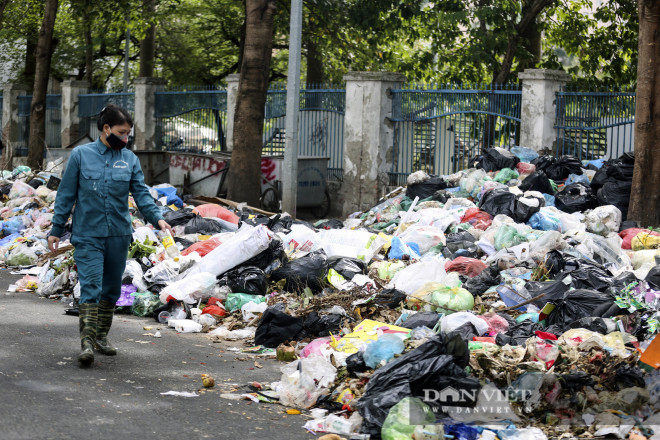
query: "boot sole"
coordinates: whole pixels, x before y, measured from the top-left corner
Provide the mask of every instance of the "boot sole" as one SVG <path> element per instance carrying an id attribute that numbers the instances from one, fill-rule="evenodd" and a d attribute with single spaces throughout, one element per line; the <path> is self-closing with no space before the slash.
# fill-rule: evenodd
<path id="1" fill-rule="evenodd" d="M 94 359 L 94 355 L 92 354 L 83 354 L 78 356 L 78 361 L 81 365 L 85 367 L 89 366 L 93 363 Z"/>

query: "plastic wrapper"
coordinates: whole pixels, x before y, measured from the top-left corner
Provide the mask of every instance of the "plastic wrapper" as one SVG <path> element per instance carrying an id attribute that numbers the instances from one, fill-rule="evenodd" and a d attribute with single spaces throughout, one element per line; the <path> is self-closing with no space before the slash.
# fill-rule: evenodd
<path id="1" fill-rule="evenodd" d="M 132 259 L 129 259 L 126 261 L 126 265 L 122 279 L 124 283 L 130 283 L 136 286 L 138 291 L 144 291 L 148 290 L 148 286 L 143 277 L 144 275 L 142 268 L 136 260 Z"/>
<path id="2" fill-rule="evenodd" d="M 475 228 L 480 229 L 485 231 L 492 223 L 493 216 L 487 212 L 483 211 L 478 208 L 472 208 L 467 210 L 461 219 L 461 223 L 467 223 L 471 224 Z"/>
<path id="3" fill-rule="evenodd" d="M 169 210 L 163 214 L 165 221 L 173 227 L 186 225 L 195 215 L 189 210 L 181 210 L 175 211 Z"/>
<path id="4" fill-rule="evenodd" d="M 373 303 L 386 308 L 393 309 L 401 306 L 401 303 L 406 300 L 407 296 L 404 292 L 396 289 L 384 289 L 378 292 L 372 301 Z"/>
<path id="5" fill-rule="evenodd" d="M 494 243 L 495 249 L 499 251 L 499 250 L 516 246 L 527 241 L 527 238 L 519 233 L 515 227 L 505 224 L 498 229 L 494 239 Z"/>
<path id="6" fill-rule="evenodd" d="M 488 265 L 482 261 L 477 259 L 471 258 L 462 257 L 458 257 L 451 261 L 448 261 L 445 265 L 445 270 L 448 272 L 457 272 L 463 275 L 467 276 L 471 278 L 479 275 L 482 271 L 488 267 Z"/>
<path id="7" fill-rule="evenodd" d="M 254 227 L 247 225 L 243 225 L 240 229 L 220 245 L 207 254 L 188 271 L 187 275 L 193 275 L 197 273 L 206 272 L 210 273 L 216 276 L 220 275 L 255 256 L 268 248 L 272 237 L 272 232 L 262 225 Z"/>
<path id="8" fill-rule="evenodd" d="M 622 219 L 621 211 L 617 207 L 610 205 L 607 205 L 598 207 L 587 213 L 585 217 L 587 230 L 599 235 L 606 236 L 613 232 L 618 232 Z"/>
<path id="9" fill-rule="evenodd" d="M 234 293 L 245 293 L 255 295 L 266 295 L 268 292 L 268 280 L 265 273 L 257 267 L 251 266 L 242 266 L 227 272 L 225 275 L 227 284 L 227 285 Z"/>
<path id="10" fill-rule="evenodd" d="M 478 275 L 465 281 L 463 285 L 464 288 L 469 291 L 475 296 L 481 295 L 491 288 L 491 287 L 499 285 L 501 278 L 499 272 L 496 267 L 488 267 Z"/>
<path id="11" fill-rule="evenodd" d="M 296 408 L 309 408 L 313 406 L 320 395 L 324 393 L 325 389 L 334 382 L 336 375 L 336 368 L 329 362 L 322 357 L 317 356 L 314 356 L 295 361 L 281 367 L 282 375 L 281 379 L 275 389 L 279 395 L 280 401 L 283 405 L 290 406 Z"/>
<path id="12" fill-rule="evenodd" d="M 276 282 L 282 279 L 286 279 L 285 289 L 292 292 L 301 292 L 305 287 L 309 287 L 313 292 L 320 292 L 323 288 L 324 279 L 326 278 L 328 270 L 327 258 L 324 251 L 320 250 L 311 253 L 303 257 L 288 262 L 271 273 L 271 280 Z"/>
<path id="13" fill-rule="evenodd" d="M 430 176 L 430 178 L 418 183 L 408 184 L 406 191 L 406 196 L 412 199 L 418 196 L 420 200 L 432 197 L 435 192 L 447 188 L 447 183 L 440 177 Z"/>
<path id="14" fill-rule="evenodd" d="M 38 296 L 46 297 L 61 292 L 68 283 L 69 273 L 68 269 L 66 269 L 56 276 L 50 281 L 46 283 L 40 282 L 36 292 Z"/>
<path id="15" fill-rule="evenodd" d="M 115 305 L 118 307 L 122 307 L 126 306 L 129 307 L 133 305 L 135 298 L 133 295 L 137 291 L 137 287 L 132 284 L 123 284 L 121 288 L 121 293 L 119 298 Z"/>
<path id="16" fill-rule="evenodd" d="M 493 190 L 486 192 L 482 197 L 479 204 L 479 208 L 493 216 L 501 214 L 511 217 L 514 216 L 516 205 L 516 196 L 507 189 L 493 189 Z"/>
<path id="17" fill-rule="evenodd" d="M 435 312 L 417 312 L 419 313 L 406 314 L 402 314 L 399 320 L 401 320 L 405 317 L 403 321 L 400 325 L 406 328 L 410 329 L 414 329 L 420 327 L 425 327 L 431 329 L 435 327 L 440 318 L 439 314 Z"/>
<path id="18" fill-rule="evenodd" d="M 176 188 L 169 184 L 165 183 L 164 184 L 156 185 L 152 187 L 158 194 L 159 199 L 165 197 L 165 204 L 168 205 L 174 204 L 178 208 L 183 208 L 183 202 L 180 197 L 177 196 L 176 192 L 177 192 Z"/>
<path id="19" fill-rule="evenodd" d="M 575 174 L 579 175 L 583 173 L 582 163 L 576 158 L 572 156 L 563 156 L 558 159 L 552 156 L 540 156 L 532 161 L 531 163 L 535 164 L 538 170 L 544 171 L 549 178 L 556 181 L 560 181 L 566 179 L 571 174 Z"/>
<path id="20" fill-rule="evenodd" d="M 376 370 L 366 386 L 364 395 L 360 398 L 357 404 L 358 410 L 364 419 L 363 430 L 372 435 L 380 435 L 382 426 L 390 409 L 404 398 L 413 396 L 424 397 L 424 390 L 435 390 L 440 391 L 449 386 L 467 391 L 480 389 L 477 378 L 468 377 L 464 369 L 469 360 L 469 351 L 466 343 L 457 336 L 442 337 L 436 336 L 412 351 L 408 352 L 384 366 Z"/>
<path id="21" fill-rule="evenodd" d="M 554 213 L 552 209 L 545 208 L 541 208 L 538 212 L 533 214 L 529 219 L 527 223 L 534 229 L 546 231 L 553 230 L 558 231 L 562 231 L 562 224 L 559 216 Z"/>
<path id="22" fill-rule="evenodd" d="M 158 263 L 144 273 L 144 279 L 151 284 L 168 284 L 176 280 L 179 275 L 180 265 L 177 261 L 168 259 Z"/>
<path id="23" fill-rule="evenodd" d="M 242 314 L 244 321 L 249 322 L 258 317 L 266 310 L 268 306 L 266 302 L 257 303 L 250 301 L 242 306 L 240 310 Z"/>
<path id="24" fill-rule="evenodd" d="M 536 166 L 530 163 L 523 162 L 519 162 L 516 166 L 516 169 L 521 177 L 530 175 L 531 174 L 536 170 Z"/>
<path id="25" fill-rule="evenodd" d="M 575 183 L 564 187 L 563 190 L 555 195 L 555 204 L 558 209 L 565 212 L 570 213 L 592 209 L 598 206 L 598 202 L 593 192 L 590 187 L 581 183 Z"/>
<path id="26" fill-rule="evenodd" d="M 142 317 L 151 316 L 153 315 L 155 310 L 161 307 L 163 304 L 160 300 L 158 295 L 147 292 L 137 292 L 133 293 L 134 300 L 131 307 L 131 311 L 134 315 Z"/>
<path id="27" fill-rule="evenodd" d="M 196 303 L 197 300 L 209 297 L 215 285 L 216 281 L 215 275 L 203 272 L 187 276 L 179 281 L 168 284 L 160 293 L 160 300 L 165 304 L 170 296 L 176 300 L 183 301 L 189 304 Z"/>

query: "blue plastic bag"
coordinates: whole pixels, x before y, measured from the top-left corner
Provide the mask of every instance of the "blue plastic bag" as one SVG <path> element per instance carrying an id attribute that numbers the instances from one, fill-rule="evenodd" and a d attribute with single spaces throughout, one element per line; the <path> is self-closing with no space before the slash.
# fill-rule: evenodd
<path id="1" fill-rule="evenodd" d="M 588 186 L 590 185 L 590 181 L 587 175 L 586 174 L 578 175 L 574 174 L 570 174 L 567 179 L 565 183 L 566 187 L 567 186 L 573 183 L 582 183 Z"/>
<path id="2" fill-rule="evenodd" d="M 543 195 L 546 201 L 545 206 L 550 206 L 555 207 L 555 197 L 552 195 L 544 193 Z"/>
<path id="3" fill-rule="evenodd" d="M 405 347 L 401 338 L 393 334 L 384 334 L 375 341 L 368 344 L 364 353 L 364 360 L 366 365 L 371 368 L 376 368 L 383 361 L 387 362 L 395 356 L 393 355 L 402 353 Z"/>
<path id="4" fill-rule="evenodd" d="M 532 149 L 519 146 L 513 146 L 510 151 L 516 156 L 520 159 L 520 161 L 528 163 L 540 156 Z"/>
<path id="5" fill-rule="evenodd" d="M 559 231 L 561 228 L 561 222 L 559 218 L 545 211 L 542 210 L 532 215 L 528 221 L 528 225 L 536 230 L 551 231 L 549 230 Z"/>
<path id="6" fill-rule="evenodd" d="M 3 246 L 7 245 L 11 243 L 17 238 L 21 237 L 21 235 L 19 232 L 15 232 L 5 237 L 0 240 L 0 247 Z M 4 223 L 5 222 L 0 222 L 0 223 Z"/>
<path id="7" fill-rule="evenodd" d="M 173 204 L 179 208 L 183 208 L 183 200 L 176 195 L 176 188 L 172 187 L 165 187 L 163 188 L 154 188 L 157 192 L 159 197 L 163 197 L 163 196 L 167 197 L 166 204 L 168 205 Z"/>
<path id="8" fill-rule="evenodd" d="M 399 237 L 393 237 L 390 250 L 388 255 L 390 259 L 402 259 L 404 255 L 408 255 L 412 259 L 416 259 L 420 258 L 419 244 L 412 242 L 408 243 L 404 243 Z"/>

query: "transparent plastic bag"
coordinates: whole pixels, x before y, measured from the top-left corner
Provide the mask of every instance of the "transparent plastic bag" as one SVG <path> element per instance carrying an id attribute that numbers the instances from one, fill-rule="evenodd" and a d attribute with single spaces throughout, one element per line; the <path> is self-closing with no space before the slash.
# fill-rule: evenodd
<path id="1" fill-rule="evenodd" d="M 622 219 L 622 213 L 616 206 L 610 205 L 606 205 L 597 207 L 586 214 L 585 219 L 586 227 L 588 231 L 599 235 L 606 236 L 611 233 L 614 232 L 618 233 Z"/>
<path id="2" fill-rule="evenodd" d="M 168 284 L 175 281 L 179 274 L 180 268 L 180 264 L 176 261 L 168 259 L 158 263 L 144 273 L 144 278 L 148 283 L 155 284 Z"/>
<path id="3" fill-rule="evenodd" d="M 204 272 L 188 276 L 165 287 L 160 293 L 160 299 L 163 303 L 167 302 L 167 298 L 171 296 L 175 299 L 191 304 L 196 302 L 200 299 L 209 297 L 216 283 L 216 277 L 212 274 Z"/>
<path id="4" fill-rule="evenodd" d="M 434 257 L 431 259 L 413 264 L 397 272 L 387 287 L 390 288 L 395 288 L 409 294 L 413 293 L 428 282 L 441 282 L 447 275 L 444 268 L 445 258 Z"/>
<path id="5" fill-rule="evenodd" d="M 421 255 L 425 254 L 432 248 L 439 245 L 443 245 L 447 242 L 445 236 L 442 230 L 432 226 L 414 224 L 409 226 L 397 236 L 405 243 L 416 243 L 419 247 L 419 251 Z"/>

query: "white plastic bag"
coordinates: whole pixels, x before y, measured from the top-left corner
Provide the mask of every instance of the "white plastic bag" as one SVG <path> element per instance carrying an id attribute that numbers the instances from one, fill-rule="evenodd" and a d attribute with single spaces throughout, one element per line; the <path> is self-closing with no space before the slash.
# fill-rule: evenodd
<path id="1" fill-rule="evenodd" d="M 180 264 L 173 260 L 168 259 L 158 263 L 144 273 L 144 278 L 148 283 L 157 284 L 167 284 L 176 280 L 179 274 Z"/>
<path id="2" fill-rule="evenodd" d="M 148 287 L 147 283 L 144 280 L 144 275 L 141 267 L 139 263 L 134 259 L 128 259 L 126 262 L 126 266 L 124 270 L 123 279 L 130 279 L 131 284 L 135 285 L 140 292 L 147 291 Z"/>
<path id="3" fill-rule="evenodd" d="M 31 197 L 35 196 L 36 192 L 34 188 L 27 184 L 19 180 L 14 182 L 12 187 L 9 193 L 9 198 L 14 199 L 26 197 Z"/>
<path id="4" fill-rule="evenodd" d="M 619 230 L 622 219 L 622 213 L 616 206 L 610 205 L 603 206 L 600 206 L 587 213 L 585 217 L 587 230 L 599 235 L 606 236 L 612 232 L 618 232 Z"/>
<path id="5" fill-rule="evenodd" d="M 199 299 L 207 297 L 215 286 L 216 278 L 213 274 L 204 272 L 189 276 L 183 279 L 170 284 L 160 292 L 160 301 L 165 304 L 169 296 L 185 302 L 189 304 L 195 303 Z"/>
<path id="6" fill-rule="evenodd" d="M 218 276 L 222 274 L 262 252 L 268 248 L 273 234 L 266 226 L 262 225 L 255 227 L 244 224 L 234 235 L 207 254 L 186 273 L 186 277 L 200 273 L 205 272 Z"/>
<path id="7" fill-rule="evenodd" d="M 408 243 L 412 242 L 418 244 L 420 253 L 422 255 L 426 253 L 432 248 L 440 244 L 446 244 L 446 238 L 443 231 L 433 226 L 429 226 L 413 224 L 400 233 L 399 237 L 404 243 Z"/>
<path id="8" fill-rule="evenodd" d="M 413 264 L 397 272 L 388 285 L 388 288 L 395 288 L 411 295 L 427 283 L 432 282 L 441 282 L 447 275 L 444 267 L 445 263 L 445 259 L 440 257 L 435 257 L 428 260 L 423 260 Z"/>
<path id="9" fill-rule="evenodd" d="M 320 238 L 318 237 L 316 232 L 305 226 L 300 224 L 291 224 L 291 232 L 287 234 L 279 234 L 282 238 L 284 248 L 288 255 L 293 258 L 299 258 L 320 248 Z"/>
<path id="10" fill-rule="evenodd" d="M 283 405 L 299 408 L 309 408 L 313 406 L 320 395 L 327 391 L 327 389 L 335 380 L 337 371 L 335 367 L 323 357 L 319 356 L 310 356 L 308 357 L 294 361 L 281 367 L 282 375 L 281 381 L 275 384 L 275 389 L 279 395 L 280 401 Z"/>
<path id="11" fill-rule="evenodd" d="M 268 306 L 267 302 L 256 303 L 251 301 L 242 306 L 241 309 L 243 320 L 248 322 L 257 317 L 266 310 Z"/>
<path id="12" fill-rule="evenodd" d="M 186 333 L 201 332 L 203 327 L 202 325 L 190 319 L 178 319 L 180 320 L 173 319 L 168 320 L 168 326 L 173 327 L 177 332 Z"/>
<path id="13" fill-rule="evenodd" d="M 368 263 L 383 247 L 386 243 L 386 240 L 380 236 L 364 230 L 331 229 L 321 231 L 317 234 L 321 240 L 321 245 L 328 257 L 339 256 L 357 258 Z"/>

